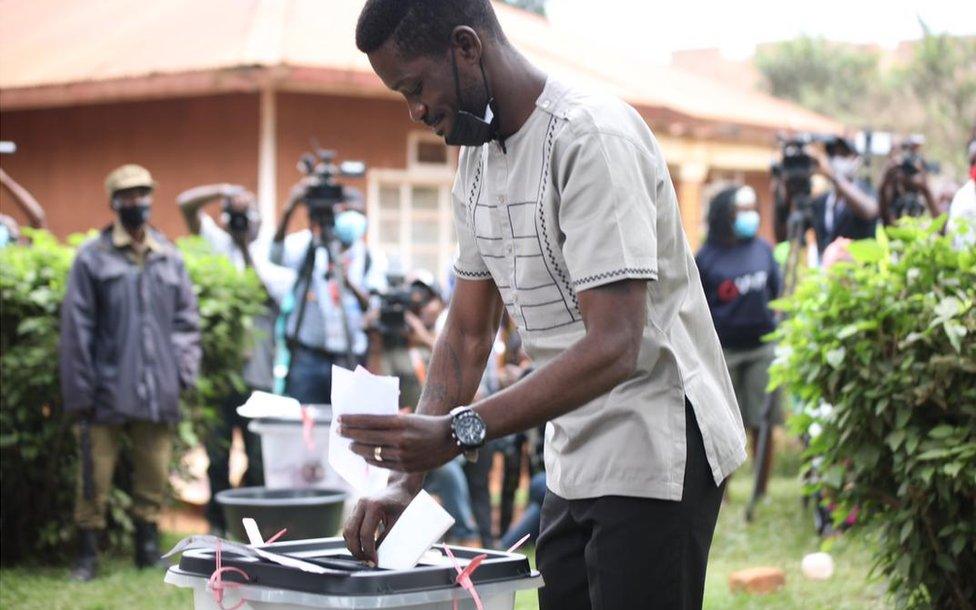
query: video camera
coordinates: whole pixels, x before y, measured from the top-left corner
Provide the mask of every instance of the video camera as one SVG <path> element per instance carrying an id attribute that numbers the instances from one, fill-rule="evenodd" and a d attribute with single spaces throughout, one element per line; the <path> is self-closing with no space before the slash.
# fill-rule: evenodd
<path id="1" fill-rule="evenodd" d="M 258 216 L 256 212 L 251 208 L 241 211 L 234 208 L 230 199 L 225 199 L 222 210 L 228 230 L 232 235 L 247 235 L 253 223 L 257 222 Z"/>
<path id="2" fill-rule="evenodd" d="M 307 207 L 310 221 L 323 227 L 332 227 L 334 223 L 336 205 L 347 200 L 344 187 L 335 181 L 340 177 L 361 177 L 365 175 L 366 165 L 361 161 L 344 161 L 336 166 L 335 159 L 335 151 L 320 148 L 313 142 L 314 152 L 303 154 L 298 163 L 298 170 L 307 176 L 312 176 L 316 178 L 315 184 L 308 188 L 302 200 Z"/>
<path id="3" fill-rule="evenodd" d="M 925 141 L 924 136 L 914 135 L 905 139 L 900 145 L 901 151 L 901 159 L 896 168 L 904 175 L 910 177 L 924 171 L 928 173 L 939 173 L 941 169 L 939 163 L 926 161 L 921 153 L 921 148 Z"/>
<path id="4" fill-rule="evenodd" d="M 921 148 L 924 143 L 924 136 L 909 136 L 900 145 L 901 151 L 893 170 L 895 172 L 896 184 L 894 188 L 894 198 L 890 200 L 890 216 L 895 219 L 905 216 L 919 217 L 926 212 L 926 206 L 912 179 L 923 171 L 927 173 L 938 173 L 941 169 L 938 163 L 927 162 L 921 153 Z"/>
<path id="5" fill-rule="evenodd" d="M 805 133 L 788 136 L 780 136 L 781 160 L 771 165 L 771 174 L 776 178 L 782 181 L 785 187 L 788 199 L 793 200 L 799 195 L 808 197 L 812 190 L 812 177 L 816 168 L 816 161 L 809 153 L 809 147 L 814 144 L 823 144 L 828 156 L 836 156 L 847 151 L 856 152 L 850 143 L 843 137 L 834 135 Z"/>
<path id="6" fill-rule="evenodd" d="M 405 316 L 408 311 L 419 316 L 420 310 L 436 296 L 433 291 L 422 284 L 417 282 L 406 284 L 404 275 L 390 272 L 387 276 L 388 290 L 380 295 L 380 299 L 378 329 L 382 336 L 385 347 L 406 346 L 409 329 Z"/>

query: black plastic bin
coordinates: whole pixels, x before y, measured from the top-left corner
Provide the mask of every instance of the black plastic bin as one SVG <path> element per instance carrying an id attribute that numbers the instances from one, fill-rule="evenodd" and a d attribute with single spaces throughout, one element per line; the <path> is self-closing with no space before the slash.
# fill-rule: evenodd
<path id="1" fill-rule="evenodd" d="M 342 523 L 343 504 L 346 498 L 346 492 L 336 490 L 311 488 L 291 489 L 269 489 L 265 487 L 246 487 L 219 492 L 216 496 L 216 502 L 222 507 L 230 536 L 240 541 L 248 541 L 241 519 L 248 517 L 254 518 L 266 538 L 285 528 L 289 531 L 286 536 L 288 540 L 321 538 L 333 536 L 339 531 Z"/>

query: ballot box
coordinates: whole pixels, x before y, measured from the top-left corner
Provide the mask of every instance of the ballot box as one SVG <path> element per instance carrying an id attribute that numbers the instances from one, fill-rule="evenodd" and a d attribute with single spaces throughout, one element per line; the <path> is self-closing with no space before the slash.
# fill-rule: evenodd
<path id="1" fill-rule="evenodd" d="M 474 610 L 476 606 L 470 592 L 457 583 L 459 569 L 463 570 L 481 554 L 486 556 L 470 575 L 471 584 L 486 610 L 513 610 L 517 591 L 543 587 L 542 577 L 532 569 L 526 557 L 520 554 L 441 545 L 434 545 L 414 568 L 399 570 L 372 568 L 350 556 L 341 537 L 273 543 L 259 547 L 280 556 L 293 558 L 318 567 L 316 573 L 251 556 L 242 556 L 226 550 L 221 553 L 221 568 L 238 568 L 242 573 L 224 569 L 219 593 L 214 591 L 211 577 L 218 567 L 215 549 L 197 549 L 184 551 L 178 565 L 169 568 L 164 579 L 168 584 L 193 590 L 193 607 L 197 610 L 217 610 L 237 607 L 243 610 L 360 609 L 389 609 Z M 449 548 L 454 558 L 449 557 L 445 548 Z"/>

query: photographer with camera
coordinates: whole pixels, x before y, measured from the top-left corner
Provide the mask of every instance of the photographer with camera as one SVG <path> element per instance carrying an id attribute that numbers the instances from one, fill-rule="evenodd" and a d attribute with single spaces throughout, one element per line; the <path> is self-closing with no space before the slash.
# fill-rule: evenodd
<path id="1" fill-rule="evenodd" d="M 810 153 L 815 162 L 814 172 L 826 178 L 831 183 L 828 192 L 814 199 L 812 203 L 813 215 L 813 224 L 818 246 L 818 251 L 822 254 L 830 243 L 840 237 L 857 240 L 873 237 L 879 213 L 877 200 L 869 184 L 857 178 L 857 173 L 861 166 L 861 160 L 853 143 L 839 136 L 824 142 L 823 152 L 814 148 Z"/>
<path id="2" fill-rule="evenodd" d="M 268 296 L 264 314 L 253 318 L 254 335 L 242 376 L 248 387 L 247 392 L 232 391 L 217 403 L 217 415 L 206 443 L 209 461 L 208 474 L 212 496 L 205 512 L 212 532 L 220 536 L 226 528 L 223 512 L 215 501 L 216 494 L 230 487 L 229 474 L 229 451 L 234 428 L 241 429 L 248 465 L 241 479 L 244 486 L 263 486 L 262 463 L 259 438 L 247 429 L 247 420 L 237 413 L 236 408 L 244 403 L 253 390 L 271 391 L 273 381 L 272 373 L 274 353 L 273 330 L 277 309 L 275 302 Z M 242 186 L 224 183 L 198 186 L 182 192 L 176 199 L 190 232 L 203 238 L 216 254 L 226 257 L 240 272 L 252 267 L 271 292 L 277 280 L 267 260 L 267 241 L 260 243 L 261 218 L 255 195 Z M 222 208 L 217 221 L 204 212 L 204 208 L 219 202 Z"/>
<path id="3" fill-rule="evenodd" d="M 364 315 L 369 306 L 368 287 L 371 283 L 372 261 L 363 239 L 366 229 L 363 198 L 359 191 L 334 184 L 337 175 L 354 175 L 352 171 L 333 165 L 331 151 L 318 151 L 319 160 L 306 156 L 301 164 L 307 175 L 293 187 L 271 246 L 271 262 L 293 270 L 298 273 L 291 293 L 282 303 L 282 314 L 285 318 L 284 339 L 289 355 L 283 392 L 304 404 L 327 404 L 331 402 L 331 366 L 337 364 L 350 368 L 365 363 L 368 342 L 364 326 Z M 292 217 L 300 204 L 306 206 L 309 228 L 285 235 Z"/>
<path id="4" fill-rule="evenodd" d="M 808 227 L 814 230 L 819 255 L 823 256 L 827 246 L 838 238 L 861 239 L 872 237 L 879 213 L 878 204 L 868 182 L 856 178 L 861 162 L 853 143 L 843 137 L 801 134 L 781 140 L 782 160 L 772 167 L 772 180 L 775 202 L 775 222 L 774 231 L 777 241 L 798 239 Z M 813 197 L 813 175 L 820 175 L 829 181 L 830 186 L 826 193 Z"/>
<path id="5" fill-rule="evenodd" d="M 425 375 L 426 366 L 435 342 L 437 318 L 446 307 L 431 273 L 425 270 L 418 270 L 407 279 L 394 262 L 386 275 L 387 289 L 379 294 L 377 300 L 378 305 L 369 312 L 367 326 L 370 342 L 369 368 L 377 374 L 397 376 L 400 380 L 400 408 L 414 409 L 417 405 Z"/>
<path id="6" fill-rule="evenodd" d="M 880 217 L 884 226 L 890 226 L 903 216 L 919 217 L 927 212 L 933 219 L 940 215 L 936 200 L 930 188 L 928 181 L 930 166 L 921 155 L 922 139 L 915 137 L 909 137 L 898 148 L 893 148 L 884 171 L 879 196 Z"/>

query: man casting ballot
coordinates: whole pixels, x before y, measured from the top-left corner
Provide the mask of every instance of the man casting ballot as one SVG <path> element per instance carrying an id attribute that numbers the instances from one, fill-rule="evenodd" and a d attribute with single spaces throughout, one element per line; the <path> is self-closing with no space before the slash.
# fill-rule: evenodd
<path id="1" fill-rule="evenodd" d="M 542 610 L 701 608 L 707 558 L 726 478 L 745 458 L 743 426 L 692 254 L 681 226 L 675 194 L 659 144 L 637 112 L 621 100 L 580 90 L 538 70 L 507 41 L 488 0 L 368 0 L 359 19 L 356 42 L 384 83 L 406 99 L 410 116 L 461 149 L 452 198 L 460 253 L 454 267 L 458 280 L 445 327 L 434 349 L 426 385 L 415 415 L 342 417 L 338 425 L 354 451 L 372 464 L 396 471 L 386 491 L 360 500 L 343 533 L 352 554 L 375 562 L 377 535 L 390 528 L 421 487 L 425 473 L 464 452 L 472 454 L 486 441 L 546 423 L 545 457 L 548 480 L 537 550 L 538 566 L 547 584 L 539 591 Z M 504 307 L 516 322 L 537 371 L 507 389 L 472 404 Z"/>

